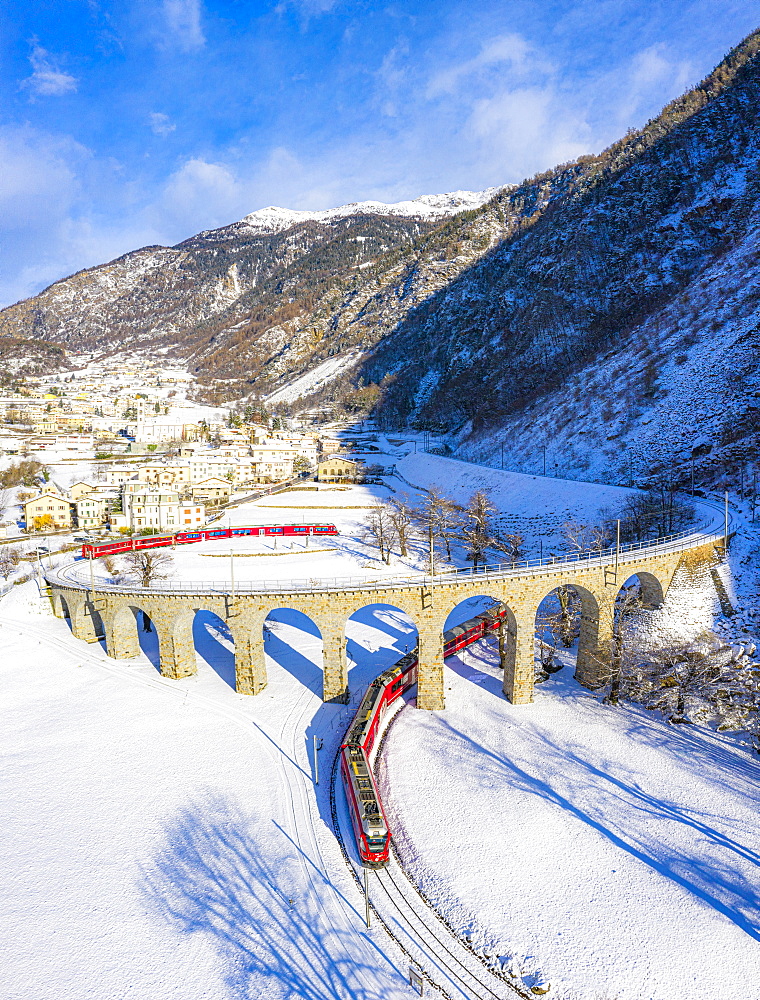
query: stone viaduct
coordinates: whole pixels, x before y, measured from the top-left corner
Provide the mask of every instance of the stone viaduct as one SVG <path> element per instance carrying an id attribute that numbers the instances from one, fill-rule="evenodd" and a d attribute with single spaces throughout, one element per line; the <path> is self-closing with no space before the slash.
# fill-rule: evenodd
<path id="1" fill-rule="evenodd" d="M 431 710 L 444 709 L 443 632 L 448 614 L 465 599 L 483 595 L 504 603 L 508 609 L 504 649 L 504 694 L 513 704 L 529 703 L 533 699 L 535 618 L 540 602 L 558 586 L 568 585 L 580 596 L 582 611 L 576 678 L 589 689 L 600 686 L 612 643 L 615 600 L 622 584 L 634 574 L 639 577 L 645 606 L 656 607 L 663 601 L 674 575 L 687 552 L 698 559 L 711 557 L 722 536 L 695 534 L 684 539 L 621 553 L 606 552 L 599 556 L 494 572 L 462 573 L 431 578 L 378 581 L 344 587 L 314 584 L 313 589 L 288 589 L 230 594 L 219 591 L 194 592 L 178 583 L 175 590 L 153 590 L 110 586 L 93 590 L 83 583 L 70 580 L 64 571 L 53 571 L 47 576 L 55 614 L 69 619 L 73 635 L 88 642 L 104 636 L 109 656 L 128 659 L 139 654 L 138 611 L 148 615 L 157 630 L 162 675 L 178 679 L 197 672 L 192 628 L 195 612 L 206 609 L 226 622 L 235 642 L 236 689 L 241 694 L 256 695 L 267 685 L 263 624 L 272 610 L 287 608 L 305 613 L 319 628 L 323 642 L 323 700 L 345 701 L 348 688 L 345 627 L 348 619 L 363 606 L 380 603 L 392 605 L 409 615 L 419 634 L 418 707 Z"/>

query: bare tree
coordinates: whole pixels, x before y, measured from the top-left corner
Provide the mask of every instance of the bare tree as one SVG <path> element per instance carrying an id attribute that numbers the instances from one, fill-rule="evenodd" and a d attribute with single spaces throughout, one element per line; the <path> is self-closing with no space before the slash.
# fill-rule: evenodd
<path id="1" fill-rule="evenodd" d="M 413 512 L 407 502 L 406 498 L 392 498 L 389 503 L 391 523 L 399 546 L 401 558 L 406 558 L 408 554 L 408 543 L 413 524 Z"/>
<path id="2" fill-rule="evenodd" d="M 736 648 L 724 645 L 715 635 L 705 635 L 690 643 L 676 643 L 652 650 L 643 668 L 658 707 L 671 712 L 670 721 L 676 723 L 691 722 L 689 707 L 708 706 L 720 719 L 724 728 L 737 728 L 747 723 L 750 713 L 756 713 L 758 694 L 751 679 L 757 669 L 757 664 L 753 662 L 754 645 L 750 644 L 750 654 L 744 646 Z M 734 724 L 726 724 L 730 718 Z"/>
<path id="3" fill-rule="evenodd" d="M 4 488 L 0 486 L 0 519 L 1 521 L 11 504 L 12 496 L 12 490 L 9 488 Z"/>
<path id="4" fill-rule="evenodd" d="M 107 555 L 102 558 L 102 560 L 104 567 L 111 577 L 117 577 L 119 570 L 119 560 L 113 555 Z"/>
<path id="5" fill-rule="evenodd" d="M 5 545 L 0 548 L 0 574 L 7 579 L 12 571 L 16 568 L 21 560 L 21 553 L 18 547 Z"/>
<path id="6" fill-rule="evenodd" d="M 524 537 L 522 534 L 515 532 L 500 533 L 494 544 L 494 546 L 508 555 L 513 565 L 519 559 L 523 557 L 523 549 Z"/>
<path id="7" fill-rule="evenodd" d="M 387 565 L 390 561 L 391 549 L 396 537 L 396 530 L 393 519 L 392 508 L 385 504 L 377 503 L 371 509 L 363 523 L 365 535 L 373 538 L 379 549 L 380 557 Z"/>
<path id="8" fill-rule="evenodd" d="M 479 562 L 485 562 L 484 554 L 487 549 L 497 543 L 492 528 L 492 520 L 497 508 L 484 491 L 477 491 L 470 499 L 462 512 L 463 520 L 461 535 L 468 548 L 468 559 L 472 560 L 475 570 Z"/>
<path id="9" fill-rule="evenodd" d="M 173 561 L 170 554 L 162 551 L 150 550 L 128 552 L 125 558 L 130 568 L 140 579 L 141 587 L 149 588 L 154 581 L 170 576 L 173 569 Z"/>
<path id="10" fill-rule="evenodd" d="M 558 608 L 554 615 L 553 628 L 558 638 L 567 648 L 571 647 L 580 632 L 581 602 L 577 592 L 566 585 L 562 585 L 556 590 Z"/>
<path id="11" fill-rule="evenodd" d="M 630 618 L 642 608 L 643 604 L 640 587 L 637 583 L 627 587 L 622 587 L 618 593 L 613 608 L 613 622 L 610 655 L 610 688 L 609 699 L 612 704 L 618 704 L 624 675 L 625 644 L 627 639 L 631 641 L 632 637 L 627 635 L 627 626 Z"/>
<path id="12" fill-rule="evenodd" d="M 561 586 L 542 604 L 536 618 L 536 624 L 538 655 L 542 670 L 547 675 L 561 669 L 562 664 L 555 661 L 557 648 L 561 644 L 566 648 L 570 648 L 580 632 L 581 601 L 578 595 L 571 587 Z"/>
<path id="13" fill-rule="evenodd" d="M 568 550 L 577 552 L 600 551 L 609 545 L 611 536 L 608 527 L 603 525 L 587 524 L 574 520 L 567 520 L 562 526 L 565 546 Z"/>
<path id="14" fill-rule="evenodd" d="M 462 521 L 462 515 L 461 508 L 450 498 L 444 495 L 440 487 L 434 485 L 430 487 L 414 512 L 415 519 L 423 528 L 432 533 L 434 540 L 441 540 L 446 546 L 447 560 L 451 561 L 451 542 L 456 537 Z"/>

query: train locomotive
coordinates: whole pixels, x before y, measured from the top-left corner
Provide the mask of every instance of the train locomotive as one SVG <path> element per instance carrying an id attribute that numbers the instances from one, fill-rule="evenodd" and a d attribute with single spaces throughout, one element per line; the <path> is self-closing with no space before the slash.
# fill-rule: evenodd
<path id="1" fill-rule="evenodd" d="M 381 868 L 388 863 L 391 834 L 370 761 L 372 751 L 381 725 L 391 706 L 417 682 L 418 653 L 416 648 L 376 678 L 369 686 L 341 745 L 340 756 L 341 773 L 358 852 L 364 867 Z M 506 606 L 496 602 L 490 609 L 444 633 L 444 659 L 498 629 L 506 613 Z"/>

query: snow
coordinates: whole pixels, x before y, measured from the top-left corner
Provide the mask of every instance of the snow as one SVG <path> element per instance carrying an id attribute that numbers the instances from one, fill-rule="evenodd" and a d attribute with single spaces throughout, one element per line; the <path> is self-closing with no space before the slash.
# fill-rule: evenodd
<path id="1" fill-rule="evenodd" d="M 329 358 L 297 378 L 291 381 L 284 387 L 266 397 L 266 402 L 271 405 L 277 403 L 291 403 L 300 397 L 315 391 L 325 384 L 329 382 L 341 371 L 352 366 L 362 357 L 362 352 L 355 352 Z"/>
<path id="2" fill-rule="evenodd" d="M 129 661 L 110 660 L 100 645 L 80 643 L 27 582 L 0 599 L 0 804 L 0 920 L 9 928 L 3 956 L 3 995 L 12 1000 L 128 996 L 132 1000 L 190 997 L 398 1000 L 409 995 L 406 960 L 379 927 L 363 927 L 363 903 L 332 834 L 326 772 L 366 684 L 415 642 L 414 627 L 398 608 L 365 606 L 345 626 L 352 706 L 322 704 L 322 639 L 307 617 L 283 608 L 269 616 L 266 643 L 268 687 L 254 699 L 234 692 L 234 645 L 227 625 L 207 611 L 194 617 L 198 675 L 175 682 L 159 676 L 156 634 L 141 632 L 142 654 Z M 503 961 L 526 987 L 548 979 L 550 1000 L 716 1000 L 749 994 L 760 979 L 760 838 L 757 789 L 760 767 L 737 735 L 670 725 L 638 706 L 608 707 L 572 681 L 570 654 L 563 670 L 537 689 L 534 705 L 512 706 L 503 699 L 494 650 L 482 644 L 447 662 L 445 713 L 401 710 L 378 764 L 397 848 L 412 875 L 458 932 Z M 387 477 L 388 487 L 310 484 L 228 510 L 221 523 L 337 523 L 342 535 L 311 541 L 318 555 L 256 538 L 235 540 L 235 580 L 354 574 L 383 575 L 425 565 L 424 547 L 387 568 L 355 535 L 375 500 L 436 482 L 460 500 L 484 486 L 511 517 L 590 516 L 625 490 L 484 469 L 430 455 L 405 456 L 410 444 L 382 440 L 369 462 L 390 455 L 408 481 Z M 719 609 L 709 582 L 686 576 L 648 621 L 664 634 L 688 636 L 713 625 Z M 756 601 L 756 579 L 740 567 L 756 561 L 760 535 L 743 510 L 727 590 L 743 624 Z M 177 548 L 174 563 L 185 579 L 229 578 L 229 541 Z M 312 737 L 323 739 L 320 786 L 313 785 Z M 460 605 L 447 626 L 478 611 L 477 599 Z"/>
<path id="3" fill-rule="evenodd" d="M 744 996 L 760 978 L 760 830 L 757 788 L 760 764 L 727 737 L 692 728 L 669 726 L 638 707 L 605 707 L 573 681 L 567 668 L 539 688 L 532 706 L 512 706 L 501 697 L 497 653 L 480 645 L 450 661 L 446 671 L 447 707 L 443 714 L 403 710 L 388 738 L 380 772 L 387 810 L 401 858 L 425 892 L 461 934 L 468 931 L 489 950 L 513 961 L 526 985 L 530 977 L 545 976 L 553 983 L 551 997 L 581 1000 L 614 997 L 620 1000 L 700 1000 Z"/>
<path id="4" fill-rule="evenodd" d="M 397 468 L 408 481 L 426 489 L 434 485 L 463 505 L 478 489 L 486 492 L 504 517 L 503 531 L 517 531 L 525 537 L 524 550 L 534 557 L 538 557 L 540 540 L 544 556 L 565 553 L 563 523 L 572 520 L 587 524 L 599 524 L 607 515 L 620 508 L 633 492 L 629 488 L 493 469 L 450 458 L 417 452 L 396 461 Z M 712 524 L 715 520 L 715 509 L 698 501 L 696 507 L 699 521 Z"/>
<path id="5" fill-rule="evenodd" d="M 378 214 L 403 216 L 434 220 L 462 211 L 478 207 L 488 201 L 504 188 L 492 187 L 479 192 L 459 191 L 436 195 L 424 195 L 416 199 L 389 204 L 369 200 L 320 211 L 296 210 L 272 206 L 260 209 L 244 217 L 241 224 L 257 232 L 279 232 L 305 221 L 327 222 L 357 214 Z"/>
<path id="6" fill-rule="evenodd" d="M 236 695 L 208 661 L 219 661 L 219 649 L 205 622 L 199 628 L 199 675 L 180 682 L 162 680 L 146 655 L 131 661 L 110 661 L 99 647 L 77 642 L 27 585 L 17 588 L 0 603 L 2 699 L 0 794 L 4 835 L 0 844 L 0 912 L 6 935 L 3 958 L 3 996 L 11 1000 L 127 996 L 134 999 L 231 997 L 402 1000 L 407 970 L 379 928 L 368 933 L 362 925 L 361 902 L 327 826 L 327 781 L 316 798 L 307 750 L 313 733 L 325 739 L 324 768 L 350 718 L 351 706 L 323 705 L 316 693 L 318 641 L 283 612 L 273 628 L 280 641 L 268 641 L 270 686 L 256 699 Z"/>

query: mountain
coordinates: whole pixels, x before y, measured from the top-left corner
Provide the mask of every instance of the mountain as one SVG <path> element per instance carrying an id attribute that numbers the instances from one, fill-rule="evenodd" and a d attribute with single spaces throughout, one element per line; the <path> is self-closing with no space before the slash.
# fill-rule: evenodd
<path id="1" fill-rule="evenodd" d="M 742 467 L 760 455 L 760 274 L 760 31 L 739 45 L 702 83 L 666 107 L 660 115 L 597 156 L 583 158 L 499 194 L 479 211 L 473 225 L 502 221 L 509 232 L 472 264 L 413 308 L 378 341 L 355 375 L 381 387 L 380 416 L 389 424 L 419 423 L 447 428 L 465 454 L 499 462 L 503 443 L 510 468 L 542 469 L 544 445 L 549 453 L 549 469 L 571 475 L 596 474 L 623 480 L 657 472 L 690 482 L 692 449 L 697 457 L 697 481 L 739 480 Z M 427 267 L 441 244 L 441 228 L 418 241 Z"/>
<path id="2" fill-rule="evenodd" d="M 127 348 L 169 348 L 174 355 L 191 359 L 202 377 L 223 382 L 223 392 L 228 398 L 236 393 L 229 380 L 242 380 L 240 392 L 265 373 L 270 379 L 284 348 L 286 357 L 279 369 L 286 372 L 302 355 L 309 356 L 313 329 L 288 348 L 287 337 L 299 331 L 298 318 L 335 283 L 360 272 L 379 256 L 407 247 L 452 214 L 481 204 L 499 189 L 483 192 L 456 192 L 388 205 L 377 202 L 363 202 L 321 212 L 303 212 L 271 207 L 252 213 L 239 222 L 194 236 L 174 247 L 146 247 L 54 283 L 38 295 L 0 311 L 0 336 L 58 343 L 73 351 L 106 351 Z"/>
<path id="3" fill-rule="evenodd" d="M 12 385 L 17 378 L 66 370 L 72 367 L 64 349 L 60 345 L 42 341 L 0 336 L 0 386 Z"/>
<path id="4" fill-rule="evenodd" d="M 347 414 L 373 412 L 383 426 L 419 425 L 439 430 L 464 455 L 513 467 L 540 472 L 545 448 L 548 470 L 624 481 L 656 473 L 689 479 L 693 454 L 705 484 L 735 474 L 760 454 L 758 359 L 760 215 L 760 32 L 738 45 L 708 77 L 646 124 L 598 154 L 585 156 L 512 186 L 471 195 L 460 192 L 389 206 L 369 202 L 309 214 L 270 207 L 171 248 L 146 248 L 57 283 L 34 298 L 0 312 L 0 335 L 50 340 L 71 348 L 163 347 L 186 358 L 210 403 L 257 393 L 294 410 L 319 405 Z"/>

